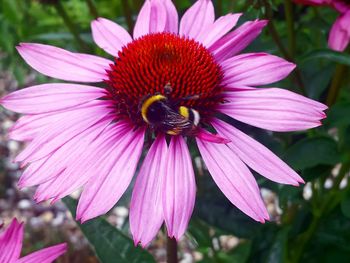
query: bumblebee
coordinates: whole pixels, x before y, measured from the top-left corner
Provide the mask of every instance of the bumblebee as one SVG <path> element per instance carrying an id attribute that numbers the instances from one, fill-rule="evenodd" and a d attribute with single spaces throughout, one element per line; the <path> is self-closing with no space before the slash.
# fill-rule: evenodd
<path id="1" fill-rule="evenodd" d="M 155 129 L 155 130 L 163 132 L 170 135 L 194 135 L 197 131 L 200 120 L 200 114 L 196 110 L 183 106 L 178 106 L 170 100 L 167 98 L 169 97 L 159 94 L 147 97 L 142 103 L 141 106 L 141 114 L 144 121 Z"/>

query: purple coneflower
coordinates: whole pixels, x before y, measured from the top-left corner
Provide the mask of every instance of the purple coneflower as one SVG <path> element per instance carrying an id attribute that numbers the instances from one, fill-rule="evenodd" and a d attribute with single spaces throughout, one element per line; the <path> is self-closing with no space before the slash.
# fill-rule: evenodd
<path id="1" fill-rule="evenodd" d="M 328 44 L 331 49 L 338 51 L 344 51 L 350 42 L 350 0 L 293 0 L 297 3 L 319 6 L 328 6 L 333 8 L 339 12 L 340 14 L 334 23 L 331 29 L 328 40 Z"/>
<path id="2" fill-rule="evenodd" d="M 27 167 L 18 183 L 20 187 L 39 185 L 35 197 L 37 201 L 51 199 L 55 201 L 83 187 L 77 210 L 77 219 L 83 222 L 107 212 L 115 205 L 129 185 L 138 165 L 146 135 L 153 142 L 139 170 L 131 199 L 130 216 L 130 227 L 135 242 L 146 246 L 154 237 L 165 220 L 168 236 L 178 239 L 184 234 L 194 207 L 196 187 L 191 157 L 186 140 L 194 137 L 205 163 L 216 184 L 233 204 L 255 220 L 262 222 L 269 218 L 257 184 L 247 165 L 270 180 L 285 184 L 297 185 L 304 180 L 267 148 L 218 117 L 219 113 L 260 128 L 281 132 L 303 130 L 321 125 L 320 120 L 324 118 L 325 105 L 289 91 L 277 88 L 253 88 L 257 86 L 270 84 L 284 78 L 294 69 L 295 65 L 275 56 L 264 53 L 252 53 L 238 54 L 256 38 L 267 23 L 263 20 L 250 21 L 231 32 L 241 14 L 229 14 L 215 20 L 213 4 L 210 0 L 199 0 L 186 12 L 179 23 L 177 12 L 171 0 L 147 0 L 141 10 L 134 29 L 133 38 L 122 27 L 107 19 L 100 18 L 92 22 L 92 35 L 97 45 L 115 57 L 114 61 L 90 55 L 74 53 L 52 46 L 25 43 L 18 45 L 18 51 L 28 64 L 38 71 L 48 76 L 64 80 L 80 82 L 104 82 L 104 88 L 74 84 L 43 84 L 18 91 L 4 97 L 1 102 L 6 108 L 24 114 L 12 128 L 10 134 L 12 139 L 28 142 L 26 149 L 16 157 L 16 161 Z M 213 127 L 218 134 L 209 133 Z"/>
<path id="3" fill-rule="evenodd" d="M 20 259 L 20 257 L 22 246 L 24 228 L 23 227 L 23 223 L 18 223 L 17 219 L 13 219 L 11 223 L 8 227 L 0 236 L 0 263 L 38 263 L 36 262 L 44 263 L 50 263 L 52 262 L 61 255 L 66 252 L 68 246 L 64 243 L 43 249 L 28 255 Z"/>

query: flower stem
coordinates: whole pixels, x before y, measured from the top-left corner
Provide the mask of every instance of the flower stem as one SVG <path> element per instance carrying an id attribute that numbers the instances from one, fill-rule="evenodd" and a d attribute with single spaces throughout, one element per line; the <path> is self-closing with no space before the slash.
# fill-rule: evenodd
<path id="1" fill-rule="evenodd" d="M 178 263 L 178 257 L 177 253 L 178 249 L 177 246 L 177 242 L 175 238 L 173 238 L 167 237 L 167 263 Z"/>
<path id="2" fill-rule="evenodd" d="M 88 6 L 90 13 L 95 19 L 99 17 L 98 12 L 93 0 L 86 0 L 86 2 Z"/>
<path id="3" fill-rule="evenodd" d="M 217 16 L 221 16 L 222 14 L 223 7 L 223 3 L 222 0 L 217 0 Z"/>
<path id="4" fill-rule="evenodd" d="M 262 3 L 265 7 L 266 12 L 265 14 L 265 18 L 269 20 L 268 27 L 270 34 L 284 58 L 289 61 L 293 63 L 295 63 L 294 59 L 285 47 L 275 27 L 273 20 L 273 12 L 269 3 L 267 0 L 261 0 Z M 294 71 L 293 76 L 294 82 L 298 85 L 299 89 L 302 94 L 306 95 L 306 90 L 303 82 L 302 75 L 299 69 L 297 67 Z"/>
<path id="5" fill-rule="evenodd" d="M 296 39 L 294 27 L 294 23 L 293 6 L 291 0 L 285 0 L 284 9 L 285 7 L 285 13 L 288 31 L 287 32 L 288 36 L 289 52 L 290 56 L 293 57 L 294 57 L 296 50 Z"/>
<path id="6" fill-rule="evenodd" d="M 346 71 L 346 66 L 341 64 L 337 64 L 333 79 L 327 97 L 326 103 L 329 107 L 333 105 L 336 101 L 340 90 L 344 74 Z"/>
<path id="7" fill-rule="evenodd" d="M 85 43 L 81 38 L 78 30 L 66 12 L 60 1 L 56 1 L 58 2 L 55 2 L 54 6 L 58 14 L 60 15 L 64 22 L 67 27 L 72 34 L 76 41 L 82 51 L 87 51 L 88 49 L 88 48 Z"/>
<path id="8" fill-rule="evenodd" d="M 122 3 L 122 4 L 125 17 L 127 26 L 128 26 L 128 30 L 131 34 L 134 26 L 133 18 L 132 17 L 132 13 L 128 0 L 124 0 L 120 2 Z"/>

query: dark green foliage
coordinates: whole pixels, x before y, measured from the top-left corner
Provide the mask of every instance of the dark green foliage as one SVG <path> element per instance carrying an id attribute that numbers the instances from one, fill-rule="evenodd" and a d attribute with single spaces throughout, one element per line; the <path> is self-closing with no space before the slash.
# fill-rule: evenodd
<path id="1" fill-rule="evenodd" d="M 76 222 L 94 249 L 101 262 L 108 263 L 122 262 L 129 263 L 142 263 L 155 262 L 152 256 L 145 250 L 143 250 L 139 247 L 135 247 L 132 240 L 120 231 L 111 225 L 103 218 L 98 218 L 89 221 L 83 224 Z M 77 201 L 69 197 L 65 197 L 64 202 L 74 217 L 77 205 Z"/>

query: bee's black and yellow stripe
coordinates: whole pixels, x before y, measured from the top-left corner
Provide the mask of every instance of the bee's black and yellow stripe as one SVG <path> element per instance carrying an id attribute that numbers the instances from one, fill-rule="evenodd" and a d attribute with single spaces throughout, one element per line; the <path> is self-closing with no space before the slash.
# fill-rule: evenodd
<path id="1" fill-rule="evenodd" d="M 180 106 L 179 109 L 179 114 L 183 116 L 185 118 L 190 121 L 197 127 L 200 121 L 200 117 L 199 113 L 195 110 L 190 108 L 188 108 L 184 106 Z"/>
<path id="2" fill-rule="evenodd" d="M 170 135 L 174 135 L 187 134 L 195 129 L 198 125 L 200 121 L 200 117 L 199 113 L 195 110 L 184 106 L 180 106 L 177 110 L 169 104 L 168 99 L 163 95 L 160 94 L 151 96 L 145 100 L 142 104 L 141 109 L 141 113 L 142 117 L 145 122 Z"/>
<path id="3" fill-rule="evenodd" d="M 151 124 L 149 118 L 148 113 L 149 115 L 149 108 L 155 103 L 161 101 L 166 100 L 166 97 L 160 94 L 152 96 L 151 96 L 144 101 L 141 108 L 141 114 L 143 119 L 146 123 Z"/>

